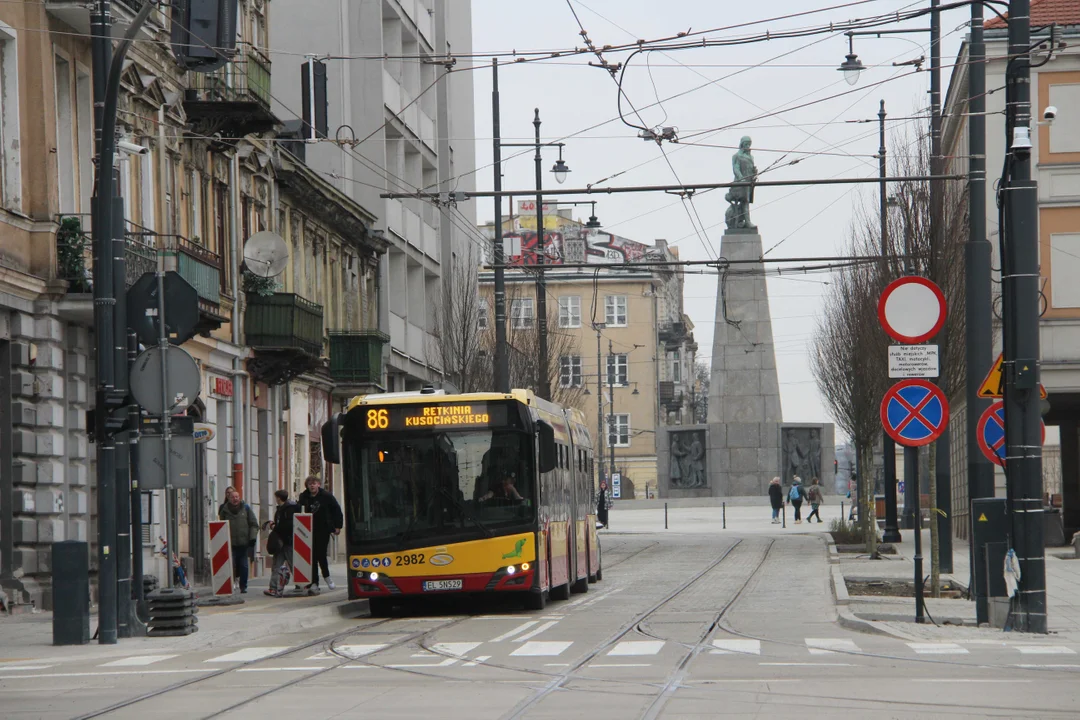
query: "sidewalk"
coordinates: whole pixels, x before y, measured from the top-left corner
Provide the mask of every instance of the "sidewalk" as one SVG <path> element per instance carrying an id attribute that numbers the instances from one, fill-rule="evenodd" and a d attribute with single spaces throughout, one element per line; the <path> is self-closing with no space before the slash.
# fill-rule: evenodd
<path id="1" fill-rule="evenodd" d="M 914 581 L 914 530 L 901 530 L 902 542 L 895 545 L 898 554 L 886 556 L 884 560 L 872 560 L 864 556 L 844 553 L 833 556 L 838 565 L 833 579 L 842 623 L 864 630 L 884 632 L 909 639 L 933 639 L 942 640 L 1002 636 L 1000 628 L 977 628 L 975 602 L 966 599 L 930 598 L 928 582 L 926 605 L 928 613 L 940 627 L 930 623 L 919 625 L 914 624 L 914 598 L 848 595 L 847 588 L 838 585 L 861 581 Z M 1049 632 L 1080 641 L 1080 560 L 1063 560 L 1054 555 L 1072 553 L 1071 549 L 1049 548 L 1046 560 L 1048 617 Z M 953 573 L 941 575 L 942 585 L 947 583 L 968 589 L 970 567 L 968 543 L 953 538 Z M 927 578 L 931 572 L 930 531 L 922 529 L 923 572 Z"/>
<path id="2" fill-rule="evenodd" d="M 0 615 L 0 663 L 30 660 L 80 660 L 138 655 L 167 651 L 196 651 L 255 642 L 278 635 L 311 631 L 312 638 L 326 633 L 321 628 L 345 617 L 350 618 L 366 612 L 366 601 L 349 601 L 346 588 L 346 564 L 331 565 L 331 577 L 335 579 L 337 589 L 330 591 L 324 585 L 321 595 L 292 598 L 272 598 L 262 593 L 268 586 L 269 573 L 251 580 L 243 604 L 201 607 L 198 614 L 198 632 L 182 637 L 139 638 L 121 639 L 114 645 L 99 645 L 95 639 L 85 646 L 52 646 L 52 612 L 46 612 L 5 617 Z M 91 638 L 97 629 L 97 609 L 95 605 L 91 610 Z"/>

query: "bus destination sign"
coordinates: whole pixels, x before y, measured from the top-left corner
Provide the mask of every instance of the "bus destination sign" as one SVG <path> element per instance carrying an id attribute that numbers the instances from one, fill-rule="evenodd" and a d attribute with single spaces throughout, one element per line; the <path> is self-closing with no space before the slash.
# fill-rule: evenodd
<path id="1" fill-rule="evenodd" d="M 507 421 L 506 405 L 496 405 L 490 406 L 486 403 L 455 404 L 401 405 L 382 407 L 369 407 L 364 409 L 365 426 L 368 431 L 384 431 L 407 430 L 430 428 L 463 429 L 482 427 L 505 426 Z"/>

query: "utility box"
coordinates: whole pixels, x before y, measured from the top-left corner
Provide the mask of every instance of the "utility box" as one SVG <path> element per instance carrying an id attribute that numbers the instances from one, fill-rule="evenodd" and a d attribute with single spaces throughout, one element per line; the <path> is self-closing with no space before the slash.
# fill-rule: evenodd
<path id="1" fill-rule="evenodd" d="M 90 636 L 89 546 L 87 542 L 73 540 L 52 543 L 52 573 L 53 645 L 75 645 L 88 644 Z"/>
<path id="2" fill-rule="evenodd" d="M 1004 562 L 1010 544 L 1009 537 L 1010 526 L 1005 498 L 983 498 L 972 501 L 972 537 L 975 568 L 975 583 L 974 592 L 977 610 L 977 619 L 980 624 L 991 622 L 988 598 L 1008 598 L 1004 577 Z"/>

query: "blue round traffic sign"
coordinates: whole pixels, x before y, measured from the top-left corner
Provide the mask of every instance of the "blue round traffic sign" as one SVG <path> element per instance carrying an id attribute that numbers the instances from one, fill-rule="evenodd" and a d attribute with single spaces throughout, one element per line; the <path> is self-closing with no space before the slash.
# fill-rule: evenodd
<path id="1" fill-rule="evenodd" d="M 1005 413 L 1003 401 L 995 401 L 987 408 L 980 417 L 977 428 L 977 437 L 979 448 L 990 461 L 1005 468 L 1006 460 Z M 1045 424 L 1041 423 L 1042 443 L 1045 443 Z"/>
<path id="2" fill-rule="evenodd" d="M 936 440 L 944 431 L 948 423 L 949 408 L 947 399 L 942 391 L 932 382 L 922 379 L 911 379 L 899 382 L 886 393 L 881 403 L 880 412 L 883 429 L 897 443 L 910 448 L 926 445 Z"/>

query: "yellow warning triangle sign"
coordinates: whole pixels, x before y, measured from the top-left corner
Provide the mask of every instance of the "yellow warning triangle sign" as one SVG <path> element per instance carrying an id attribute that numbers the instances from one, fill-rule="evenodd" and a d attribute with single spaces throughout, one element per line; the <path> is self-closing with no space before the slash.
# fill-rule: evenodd
<path id="1" fill-rule="evenodd" d="M 988 522 L 988 520 L 985 514 L 986 513 L 982 513 L 977 520 L 979 522 Z"/>
<path id="2" fill-rule="evenodd" d="M 981 385 L 978 394 L 979 398 L 988 398 L 999 399 L 1003 397 L 1004 383 L 1003 360 L 1003 353 L 998 355 L 996 359 Z M 1045 388 L 1042 383 L 1039 383 L 1040 398 L 1047 399 L 1047 393 Z"/>

